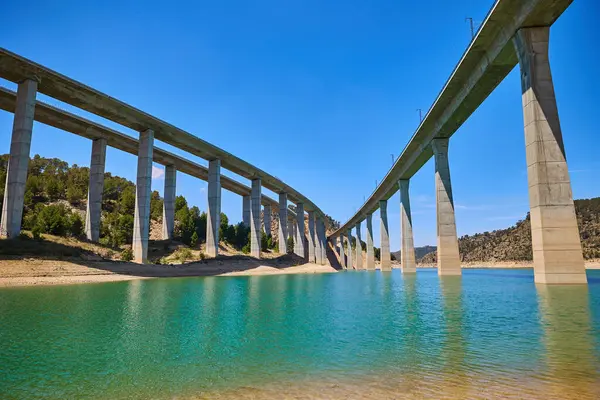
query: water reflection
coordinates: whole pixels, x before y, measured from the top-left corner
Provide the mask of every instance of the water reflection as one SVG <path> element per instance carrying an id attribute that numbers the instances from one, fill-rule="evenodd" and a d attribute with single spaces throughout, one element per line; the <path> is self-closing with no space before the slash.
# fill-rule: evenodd
<path id="1" fill-rule="evenodd" d="M 442 346 L 441 362 L 443 366 L 444 384 L 456 388 L 454 394 L 460 397 L 466 397 L 469 387 L 465 369 L 466 349 L 464 326 L 464 316 L 462 292 L 462 277 L 458 276 L 443 276 L 439 278 L 443 300 L 443 318 L 444 340 Z"/>
<path id="2" fill-rule="evenodd" d="M 148 280 L 88 286 L 0 291 L 0 398 L 185 398 L 210 393 L 203 398 L 223 398 L 223 392 L 233 391 L 229 398 L 454 398 L 458 399 L 511 398 L 597 398 L 600 391 L 597 351 L 600 334 L 600 284 L 587 287 L 538 287 L 514 274 L 466 273 L 461 277 L 438 277 L 435 271 L 422 271 L 410 277 L 395 270 L 390 273 L 366 272 L 319 275 Z"/>
<path id="3" fill-rule="evenodd" d="M 597 360 L 595 359 L 591 318 L 589 305 L 590 301 L 588 286 L 546 286 L 538 285 L 537 290 L 541 323 L 543 330 L 543 342 L 546 348 L 545 352 L 547 368 L 544 378 L 547 382 L 549 392 L 558 397 L 566 398 L 577 392 L 577 398 L 597 398 L 600 388 L 597 375 Z"/>

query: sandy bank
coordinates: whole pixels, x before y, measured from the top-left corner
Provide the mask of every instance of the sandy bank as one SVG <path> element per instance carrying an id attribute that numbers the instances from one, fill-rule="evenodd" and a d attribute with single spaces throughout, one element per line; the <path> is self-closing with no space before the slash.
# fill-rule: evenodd
<path id="1" fill-rule="evenodd" d="M 62 260 L 22 259 L 0 260 L 0 287 L 89 283 L 94 283 L 140 279 L 146 279 L 171 277 L 218 276 L 293 274 L 326 273 L 337 272 L 333 267 L 314 264 L 299 264 L 298 260 L 286 256 L 281 259 L 261 260 L 241 256 L 239 257 L 222 258 L 179 265 L 140 265 L 132 263 L 107 261 Z"/>

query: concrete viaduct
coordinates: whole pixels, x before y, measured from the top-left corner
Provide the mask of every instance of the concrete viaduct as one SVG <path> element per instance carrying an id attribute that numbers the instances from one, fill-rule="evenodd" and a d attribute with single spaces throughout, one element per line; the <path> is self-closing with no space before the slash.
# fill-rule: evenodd
<path id="1" fill-rule="evenodd" d="M 287 237 L 294 235 L 294 252 L 310 262 L 326 264 L 325 214 L 307 198 L 275 177 L 228 153 L 188 133 L 117 100 L 8 51 L 0 48 L 0 76 L 19 84 L 17 93 L 0 87 L 0 108 L 15 113 L 0 231 L 2 237 L 16 237 L 20 232 L 30 147 L 34 120 L 91 139 L 92 145 L 86 221 L 86 235 L 89 240 L 98 241 L 99 234 L 106 150 L 107 145 L 138 156 L 133 246 L 135 262 L 147 263 L 149 229 L 152 162 L 156 162 L 165 166 L 165 177 L 163 223 L 163 238 L 170 239 L 173 234 L 176 172 L 180 171 L 208 182 L 207 239 L 206 248 L 208 255 L 214 257 L 218 255 L 219 234 L 222 187 L 243 196 L 243 222 L 251 228 L 251 256 L 260 257 L 260 244 L 261 228 L 270 229 L 272 214 L 277 214 L 280 219 L 278 237 L 280 253 L 286 253 Z M 131 128 L 140 131 L 139 140 L 81 117 L 36 100 L 37 91 Z M 154 146 L 154 137 L 208 160 L 208 168 Z M 221 166 L 251 180 L 253 184 L 249 187 L 221 174 Z M 279 194 L 278 202 L 261 194 L 262 185 Z M 305 209 L 308 214 L 310 235 L 306 241 L 304 230 L 296 227 L 305 225 Z M 288 200 L 296 204 L 296 212 L 289 209 Z"/>
<path id="2" fill-rule="evenodd" d="M 329 236 L 328 240 L 339 245 L 337 250 L 341 264 L 347 268 L 363 269 L 361 245 L 357 245 L 354 257 L 349 238 L 354 228 L 357 244 L 361 239 L 360 223 L 366 219 L 366 269 L 375 269 L 372 223 L 373 211 L 380 210 L 381 270 L 389 270 L 391 266 L 387 213 L 387 201 L 395 192 L 400 191 L 401 227 L 401 266 L 403 273 L 415 273 L 415 262 L 409 194 L 410 178 L 433 156 L 435 160 L 435 174 L 437 225 L 437 266 L 439 275 L 460 275 L 461 271 L 448 154 L 449 139 L 518 63 L 520 67 L 522 102 L 523 109 L 535 279 L 535 283 L 583 283 L 587 282 L 565 153 L 548 56 L 550 27 L 573 0 L 497 0 L 432 106 L 398 159 L 360 209 L 336 231 Z"/>
<path id="3" fill-rule="evenodd" d="M 89 240 L 98 240 L 106 145 L 109 145 L 138 156 L 133 250 L 136 262 L 146 262 L 149 231 L 151 167 L 153 160 L 166 166 L 164 219 L 163 236 L 168 239 L 172 235 L 175 191 L 175 174 L 177 170 L 208 181 L 207 253 L 212 257 L 218 254 L 221 187 L 243 196 L 243 221 L 251 227 L 251 255 L 260 258 L 261 205 L 264 205 L 264 226 L 269 226 L 272 206 L 279 212 L 279 231 L 280 252 L 285 252 L 285 241 L 294 230 L 295 253 L 323 265 L 326 261 L 326 242 L 337 243 L 340 263 L 344 268 L 375 270 L 372 219 L 373 211 L 380 210 L 381 270 L 391 269 L 387 213 L 387 199 L 400 190 L 401 226 L 401 263 L 403 273 L 414 273 L 416 269 L 409 196 L 409 180 L 430 158 L 434 156 L 437 218 L 437 263 L 439 275 L 461 275 L 448 154 L 449 139 L 516 65 L 520 65 L 535 278 L 536 283 L 583 283 L 587 282 L 548 56 L 550 27 L 573 0 L 497 0 L 432 106 L 398 159 L 360 209 L 326 239 L 324 213 L 307 198 L 277 178 L 201 139 L 142 111 L 0 47 L 0 77 L 19 84 L 17 93 L 4 89 L 0 89 L 0 108 L 15 113 L 0 234 L 8 238 L 18 235 L 22 220 L 23 200 L 34 120 L 93 140 L 92 148 L 86 231 Z M 139 132 L 139 140 L 35 100 L 37 91 Z M 154 138 L 207 160 L 210 164 L 207 168 L 155 147 Z M 350 243 L 353 228 L 357 243 L 361 243 L 361 224 L 366 219 L 367 256 L 363 267 L 361 245 L 357 246 L 354 256 Z M 251 188 L 220 174 L 221 166 L 251 181 Z M 263 186 L 279 194 L 278 202 L 260 194 Z M 309 231 L 307 241 L 304 234 L 304 213 L 308 211 Z M 288 209 L 288 201 L 296 203 L 296 216 Z"/>

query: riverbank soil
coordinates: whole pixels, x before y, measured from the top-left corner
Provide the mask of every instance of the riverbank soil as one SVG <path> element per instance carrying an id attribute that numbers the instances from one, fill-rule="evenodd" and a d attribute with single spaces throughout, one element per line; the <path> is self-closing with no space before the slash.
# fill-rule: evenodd
<path id="1" fill-rule="evenodd" d="M 36 241 L 30 238 L 7 240 L 0 240 L 0 287 L 16 286 L 102 282 L 165 277 L 178 277 L 232 275 L 258 275 L 320 273 L 336 272 L 335 268 L 305 262 L 295 255 L 278 255 L 273 252 L 264 252 L 261 259 L 244 255 L 229 246 L 222 243 L 220 247 L 220 256 L 212 259 L 204 259 L 202 246 L 190 249 L 172 241 L 151 241 L 149 248 L 150 258 L 155 264 L 142 265 L 119 260 L 121 251 L 76 239 L 44 235 L 44 241 Z"/>

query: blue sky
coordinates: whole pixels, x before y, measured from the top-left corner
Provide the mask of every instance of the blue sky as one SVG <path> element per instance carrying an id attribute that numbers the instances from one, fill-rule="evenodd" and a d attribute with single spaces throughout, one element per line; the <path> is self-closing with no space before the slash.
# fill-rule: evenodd
<path id="1" fill-rule="evenodd" d="M 305 194 L 335 219 L 343 221 L 352 215 L 392 165 L 392 154 L 397 158 L 419 123 L 417 107 L 427 111 L 470 41 L 467 15 L 481 23 L 494 0 L 348 1 L 225 1 L 213 2 L 104 1 L 10 2 L 4 5 L 0 30 L 1 46 L 102 91 L 184 129 L 272 173 Z M 508 227 L 528 212 L 527 183 L 519 75 L 517 67 L 450 140 L 450 162 L 459 235 Z M 600 13 L 597 0 L 576 0 L 551 29 L 550 58 L 575 199 L 600 196 L 597 177 L 600 167 L 595 144 L 600 83 L 598 76 L 600 34 L 595 20 Z M 436 243 L 433 159 L 410 180 L 416 246 Z M 60 158 L 81 165 L 89 165 L 91 141 L 35 123 L 31 153 Z M 202 209 L 206 208 L 206 183 L 179 173 L 177 192 Z M 107 171 L 135 180 L 136 157 L 110 148 L 107 153 Z M 387 203 L 392 251 L 400 248 L 399 198 L 397 194 Z M 233 222 L 241 220 L 242 199 L 238 196 L 223 190 L 223 210 Z M 0 110 L 0 154 L 9 152 L 13 115 Z M 134 136 L 132 131 L 78 110 L 80 114 Z M 163 181 L 157 168 L 153 188 L 162 192 Z M 375 243 L 379 243 L 378 213 L 374 217 Z M 180 154 L 187 154 L 157 141 L 156 145 Z M 40 94 L 37 98 L 72 109 Z M 14 84 L 0 80 L 1 84 L 15 89 Z M 206 161 L 189 156 L 205 166 Z M 247 184 L 246 180 L 224 172 Z"/>

